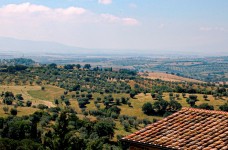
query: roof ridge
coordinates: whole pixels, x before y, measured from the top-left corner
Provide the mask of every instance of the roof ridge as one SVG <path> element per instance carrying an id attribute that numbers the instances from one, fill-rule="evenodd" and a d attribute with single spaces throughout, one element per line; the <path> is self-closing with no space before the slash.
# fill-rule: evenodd
<path id="1" fill-rule="evenodd" d="M 184 107 L 180 110 L 185 110 L 199 112 L 211 113 L 220 114 L 225 115 L 223 114 L 228 115 L 228 112 L 215 110 L 209 110 L 196 108 Z"/>

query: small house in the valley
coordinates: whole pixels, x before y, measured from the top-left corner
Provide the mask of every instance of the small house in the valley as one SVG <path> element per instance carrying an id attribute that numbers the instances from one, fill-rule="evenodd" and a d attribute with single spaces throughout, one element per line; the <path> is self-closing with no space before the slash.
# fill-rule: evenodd
<path id="1" fill-rule="evenodd" d="M 183 108 L 183 109 L 163 119 L 144 128 L 139 131 L 127 136 L 122 138 L 122 142 L 130 145 L 130 150 L 157 150 L 170 149 L 193 150 L 228 150 L 228 112 L 218 111 L 205 110 L 192 108 Z"/>

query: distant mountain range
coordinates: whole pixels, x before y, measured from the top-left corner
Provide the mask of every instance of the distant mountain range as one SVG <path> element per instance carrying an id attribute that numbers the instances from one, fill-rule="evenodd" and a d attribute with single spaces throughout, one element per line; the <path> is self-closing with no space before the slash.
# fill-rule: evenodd
<path id="1" fill-rule="evenodd" d="M 0 52 L 13 52 L 30 53 L 59 53 L 57 54 L 64 53 L 84 53 L 82 52 L 86 50 L 83 48 L 75 47 L 53 42 L 40 41 L 22 40 L 12 38 L 0 37 Z"/>
<path id="2" fill-rule="evenodd" d="M 167 57 L 172 57 L 191 56 L 195 57 L 200 56 L 198 57 L 207 56 L 227 56 L 228 52 L 212 51 L 199 51 L 198 52 L 196 48 L 192 48 L 195 50 L 180 50 L 182 51 L 174 50 L 142 50 L 124 49 L 120 50 L 108 49 L 101 49 L 91 48 L 93 49 L 86 48 L 76 47 L 58 43 L 57 42 L 37 41 L 27 40 L 23 40 L 5 37 L 0 37 L 0 56 L 6 55 L 19 57 L 24 56 L 32 56 L 49 55 L 47 54 L 56 55 L 68 55 L 69 57 L 69 54 L 75 55 L 92 56 L 147 56 L 158 57 L 162 56 Z"/>
<path id="3" fill-rule="evenodd" d="M 0 37 L 0 56 L 2 52 L 5 55 L 20 57 L 25 56 L 36 56 L 43 55 L 41 56 L 48 55 L 63 55 L 61 56 L 68 55 L 69 57 L 69 54 L 75 55 L 92 56 L 90 55 L 99 56 L 123 56 L 121 55 L 127 56 L 125 55 L 134 56 L 138 56 L 139 54 L 143 55 L 142 51 L 134 50 L 123 50 L 103 49 L 99 49 L 93 48 L 93 49 L 70 46 L 62 44 L 55 42 L 40 41 L 24 40 L 17 39 L 5 37 Z"/>
<path id="4" fill-rule="evenodd" d="M 43 55 L 41 56 L 48 54 L 55 55 L 70 55 L 68 54 L 77 55 L 98 55 L 96 56 L 103 55 L 126 55 L 130 54 L 131 55 L 135 55 L 136 52 L 137 54 L 137 50 L 134 51 L 130 50 L 123 50 L 103 49 L 98 49 L 92 48 L 94 49 L 76 47 L 58 43 L 57 42 L 37 41 L 27 40 L 23 40 L 5 37 L 0 37 L 0 55 L 4 53 L 4 55 L 14 55 L 16 54 L 20 56 L 25 55 L 34 56 L 34 54 L 38 56 L 39 55 Z"/>

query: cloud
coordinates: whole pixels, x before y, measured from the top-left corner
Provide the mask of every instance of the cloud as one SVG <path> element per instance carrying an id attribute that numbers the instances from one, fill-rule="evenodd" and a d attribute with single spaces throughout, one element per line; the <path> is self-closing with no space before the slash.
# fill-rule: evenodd
<path id="1" fill-rule="evenodd" d="M 11 4 L 0 7 L 0 36 L 12 37 L 22 39 L 38 40 L 47 41 L 54 41 L 72 45 L 76 45 L 80 47 L 99 47 L 106 45 L 106 47 L 114 41 L 119 38 L 116 33 L 120 35 L 122 31 L 120 30 L 122 27 L 135 26 L 141 23 L 137 20 L 130 17 L 125 17 L 117 16 L 110 14 L 100 14 L 81 7 L 55 8 L 51 8 L 46 6 L 33 4 L 29 3 L 23 3 L 19 4 Z M 99 43 L 99 38 L 103 39 L 106 43 Z M 108 34 L 110 38 L 108 41 L 107 36 Z M 130 27 L 129 30 L 133 30 Z"/>
<path id="2" fill-rule="evenodd" d="M 112 0 L 98 0 L 98 3 L 102 4 L 107 5 L 112 3 Z"/>
<path id="3" fill-rule="evenodd" d="M 139 21 L 133 18 L 123 18 L 119 17 L 109 14 L 101 14 L 101 16 L 102 18 L 110 23 L 121 23 L 123 25 L 127 25 L 132 26 L 139 25 Z"/>
<path id="4" fill-rule="evenodd" d="M 121 19 L 121 18 L 118 17 L 110 14 L 101 14 L 101 17 L 105 20 L 106 20 L 111 23 L 116 23 L 122 20 Z"/>
<path id="5" fill-rule="evenodd" d="M 200 27 L 200 30 L 203 31 L 209 32 L 210 31 L 226 31 L 226 29 L 222 27 L 210 27 L 206 26 L 204 27 Z"/>
<path id="6" fill-rule="evenodd" d="M 5 21 L 16 22 L 16 20 L 22 20 L 27 21 L 29 22 L 33 20 L 37 20 L 42 21 L 39 23 L 45 23 L 45 21 L 52 21 L 61 22 L 61 21 L 66 23 L 70 22 L 85 23 L 114 23 L 122 25 L 130 25 L 130 26 L 139 24 L 139 21 L 133 18 L 127 17 L 121 17 L 110 14 L 97 14 L 86 9 L 79 7 L 57 8 L 50 8 L 45 6 L 32 4 L 30 3 L 23 3 L 21 4 L 11 4 L 1 7 L 0 8 L 0 19 L 2 23 L 5 19 Z"/>
<path id="7" fill-rule="evenodd" d="M 42 12 L 50 11 L 51 10 L 47 7 L 39 5 L 33 5 L 29 3 L 24 3 L 20 4 L 11 4 L 4 6 L 1 8 L 1 12 L 8 13 L 21 13 L 28 12 L 26 13 Z"/>
<path id="8" fill-rule="evenodd" d="M 80 15 L 85 13 L 87 11 L 83 8 L 70 7 L 66 9 L 59 8 L 61 9 L 56 9 L 55 11 L 59 13 L 61 13 L 67 15 L 75 15 L 73 14 L 78 15 Z"/>
<path id="9" fill-rule="evenodd" d="M 132 18 L 123 18 L 122 20 L 124 25 L 131 25 L 132 26 L 140 24 L 139 23 L 136 19 Z"/>
<path id="10" fill-rule="evenodd" d="M 0 9 L 0 17 L 1 15 L 10 16 L 21 15 L 21 14 L 29 16 L 30 15 L 43 16 L 45 15 L 51 17 L 61 16 L 76 15 L 81 15 L 87 12 L 87 10 L 83 8 L 77 7 L 61 8 L 55 8 L 55 9 L 40 5 L 36 5 L 29 3 L 24 3 L 20 4 L 11 4 L 4 6 L 1 8 Z M 61 19 L 60 17 L 59 19 Z"/>

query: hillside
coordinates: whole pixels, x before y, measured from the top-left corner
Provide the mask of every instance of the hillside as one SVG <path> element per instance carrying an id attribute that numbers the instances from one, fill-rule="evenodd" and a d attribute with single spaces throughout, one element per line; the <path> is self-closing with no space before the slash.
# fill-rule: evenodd
<path id="1" fill-rule="evenodd" d="M 118 141 L 121 137 L 129 134 L 144 127 L 148 124 L 155 122 L 179 110 L 183 107 L 193 107 L 211 110 L 220 110 L 227 111 L 228 95 L 227 86 L 219 85 L 201 82 L 193 82 L 193 80 L 165 74 L 149 74 L 169 81 L 141 77 L 136 71 L 124 69 L 114 70 L 110 68 L 103 69 L 98 67 L 92 69 L 90 64 L 83 64 L 58 66 L 54 64 L 26 67 L 19 70 L 7 71 L 0 71 L 0 90 L 1 94 L 0 103 L 0 120 L 5 120 L 5 123 L 14 122 L 15 124 L 10 125 L 16 132 L 25 134 L 26 136 L 21 136 L 15 139 L 11 136 L 10 131 L 3 125 L 3 131 L 9 134 L 3 135 L 4 138 L 11 138 L 15 140 L 27 138 L 31 140 L 38 141 L 41 147 L 45 144 L 40 141 L 44 140 L 49 148 L 51 145 L 50 140 L 58 140 L 54 138 L 61 135 L 67 138 L 69 134 L 72 136 L 76 134 L 75 142 L 82 142 L 81 147 L 85 148 L 95 144 L 107 145 L 108 147 L 119 148 Z M 23 128 L 16 128 L 16 124 L 22 124 L 22 126 L 29 126 L 28 130 L 23 130 Z M 67 133 L 59 133 L 60 128 L 65 128 Z M 95 138 L 98 143 L 93 143 Z M 38 119 L 34 122 L 34 118 Z M 43 134 L 39 135 L 40 131 Z"/>

